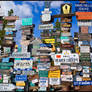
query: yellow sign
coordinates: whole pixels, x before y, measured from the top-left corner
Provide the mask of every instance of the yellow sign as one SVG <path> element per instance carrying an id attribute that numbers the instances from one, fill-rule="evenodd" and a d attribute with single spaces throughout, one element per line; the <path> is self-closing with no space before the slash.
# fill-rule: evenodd
<path id="1" fill-rule="evenodd" d="M 92 79 L 90 78 L 82 78 L 84 82 L 85 81 L 90 81 Z"/>
<path id="2" fill-rule="evenodd" d="M 78 53 L 81 53 L 79 51 L 79 47 L 77 46 L 75 47 L 76 53 L 80 54 Z"/>
<path id="3" fill-rule="evenodd" d="M 51 78 L 60 78 L 60 70 L 55 70 L 57 71 L 49 71 L 49 73 L 48 77 Z"/>
<path id="4" fill-rule="evenodd" d="M 44 39 L 44 42 L 47 43 L 55 43 L 55 39 Z"/>
<path id="5" fill-rule="evenodd" d="M 16 86 L 25 86 L 25 82 L 23 81 L 18 81 L 17 83 L 16 81 Z"/>
<path id="6" fill-rule="evenodd" d="M 67 4 L 63 4 L 65 5 L 62 5 L 61 9 L 62 7 L 62 13 L 65 14 L 69 14 L 71 11 L 71 5 Z"/>

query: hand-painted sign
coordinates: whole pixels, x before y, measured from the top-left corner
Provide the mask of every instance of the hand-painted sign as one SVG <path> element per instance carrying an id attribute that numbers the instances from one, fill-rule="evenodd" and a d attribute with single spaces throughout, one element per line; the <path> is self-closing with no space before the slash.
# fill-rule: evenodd
<path id="1" fill-rule="evenodd" d="M 53 29 L 53 24 L 40 24 L 39 26 L 39 30 L 48 30 Z"/>
<path id="2" fill-rule="evenodd" d="M 27 81 L 27 75 L 16 75 L 15 80 L 16 81 Z"/>
<path id="3" fill-rule="evenodd" d="M 78 12 L 92 12 L 92 4 L 90 3 L 76 3 L 75 6 L 75 11 Z"/>
<path id="4" fill-rule="evenodd" d="M 32 18 L 23 18 L 22 21 L 22 26 L 32 25 Z"/>

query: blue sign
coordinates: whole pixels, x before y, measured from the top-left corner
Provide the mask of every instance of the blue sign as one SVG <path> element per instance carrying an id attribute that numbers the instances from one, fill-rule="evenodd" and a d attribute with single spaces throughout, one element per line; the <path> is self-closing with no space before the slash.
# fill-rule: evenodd
<path id="1" fill-rule="evenodd" d="M 5 58 L 2 58 L 2 62 L 9 62 L 9 57 Z"/>
<path id="2" fill-rule="evenodd" d="M 90 3 L 78 3 L 76 4 L 75 5 L 75 11 L 78 12 L 92 12 L 92 4 Z"/>
<path id="3" fill-rule="evenodd" d="M 87 85 L 92 85 L 92 81 L 74 81 L 73 84 L 74 86 Z"/>
<path id="4" fill-rule="evenodd" d="M 15 80 L 16 81 L 27 81 L 27 75 L 16 75 Z"/>
<path id="5" fill-rule="evenodd" d="M 90 42 L 88 41 L 82 41 L 82 45 L 90 45 Z"/>
<path id="6" fill-rule="evenodd" d="M 49 44 L 40 44 L 40 47 L 51 47 L 53 45 Z"/>

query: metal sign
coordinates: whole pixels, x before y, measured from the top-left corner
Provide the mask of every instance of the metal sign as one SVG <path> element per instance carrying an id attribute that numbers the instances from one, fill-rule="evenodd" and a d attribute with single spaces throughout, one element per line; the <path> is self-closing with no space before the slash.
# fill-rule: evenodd
<path id="1" fill-rule="evenodd" d="M 19 52 L 15 52 L 17 53 L 11 53 L 13 54 L 9 57 L 12 58 L 30 58 L 30 53 L 26 52 L 28 53 Z"/>
<path id="2" fill-rule="evenodd" d="M 44 42 L 47 43 L 55 43 L 55 39 L 44 39 Z"/>
<path id="3" fill-rule="evenodd" d="M 78 12 L 92 12 L 92 4 L 90 3 L 76 3 L 75 6 L 75 11 Z"/>
<path id="4" fill-rule="evenodd" d="M 92 81 L 76 81 L 78 82 L 74 81 L 73 84 L 74 86 L 87 85 L 92 85 Z"/>
<path id="5" fill-rule="evenodd" d="M 16 88 L 15 85 L 11 84 L 0 84 L 0 91 L 3 91 L 1 92 L 6 91 L 12 91 Z"/>
<path id="6" fill-rule="evenodd" d="M 71 53 L 70 50 L 63 50 L 62 54 L 55 54 L 54 64 L 56 65 L 60 65 L 62 63 L 70 63 L 68 64 L 73 63 L 79 63 L 79 55 L 76 53 Z"/>
<path id="7" fill-rule="evenodd" d="M 61 81 L 73 81 L 73 75 L 61 75 Z"/>
<path id="8" fill-rule="evenodd" d="M 53 24 L 40 24 L 39 26 L 39 30 L 48 30 L 53 29 Z"/>
<path id="9" fill-rule="evenodd" d="M 32 25 L 32 18 L 23 18 L 22 21 L 22 26 Z"/>
<path id="10" fill-rule="evenodd" d="M 87 46 L 83 45 L 85 46 L 80 46 L 80 53 L 90 53 L 90 46 Z"/>
<path id="11" fill-rule="evenodd" d="M 92 22 L 87 22 L 89 21 L 85 22 L 79 21 L 77 22 L 78 26 L 92 26 Z"/>
<path id="12" fill-rule="evenodd" d="M 27 69 L 32 69 L 33 61 L 32 59 L 28 60 L 15 60 L 14 63 L 14 69 L 22 69 L 20 70 Z"/>
<path id="13" fill-rule="evenodd" d="M 27 75 L 16 75 L 15 80 L 16 81 L 27 81 Z"/>

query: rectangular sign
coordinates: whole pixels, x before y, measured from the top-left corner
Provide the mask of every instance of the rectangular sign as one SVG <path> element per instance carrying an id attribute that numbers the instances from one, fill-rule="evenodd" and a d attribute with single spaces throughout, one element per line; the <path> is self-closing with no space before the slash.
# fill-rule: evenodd
<path id="1" fill-rule="evenodd" d="M 51 78 L 60 78 L 60 70 L 55 70 L 57 71 L 49 71 L 49 73 L 48 77 Z"/>
<path id="2" fill-rule="evenodd" d="M 81 33 L 88 33 L 88 26 L 81 26 Z"/>
<path id="3" fill-rule="evenodd" d="M 90 46 L 87 46 L 83 45 L 85 46 L 80 46 L 80 52 L 83 53 L 90 53 Z"/>
<path id="4" fill-rule="evenodd" d="M 2 62 L 9 62 L 9 57 L 5 58 L 2 58 Z"/>
<path id="5" fill-rule="evenodd" d="M 60 82 L 60 78 L 49 78 L 49 84 L 52 85 L 60 85 L 61 81 Z"/>
<path id="6" fill-rule="evenodd" d="M 79 21 L 77 22 L 78 26 L 92 26 L 92 22 L 87 22 L 89 21 L 85 22 Z"/>
<path id="7" fill-rule="evenodd" d="M 40 23 L 39 28 L 39 30 L 48 30 L 53 29 L 53 24 L 43 24 L 41 25 Z"/>
<path id="8" fill-rule="evenodd" d="M 18 81 L 17 83 L 16 81 L 16 86 L 25 86 L 25 82 L 23 81 Z"/>
<path id="9" fill-rule="evenodd" d="M 61 81 L 73 81 L 73 75 L 61 75 Z"/>
<path id="10" fill-rule="evenodd" d="M 7 62 L 9 63 L 5 62 L 1 62 L 3 63 L 0 63 L 0 66 L 13 66 L 13 62 Z"/>
<path id="11" fill-rule="evenodd" d="M 61 22 L 72 22 L 72 17 L 67 17 L 65 18 L 61 18 Z"/>
<path id="12" fill-rule="evenodd" d="M 88 85 L 92 85 L 92 81 L 74 81 L 73 84 L 75 86 L 79 86 L 86 85 L 84 86 Z"/>
<path id="13" fill-rule="evenodd" d="M 5 91 L 9 91 L 7 92 L 12 91 L 14 91 L 12 90 L 16 88 L 15 85 L 11 84 L 2 84 L 1 82 L 0 87 L 0 91 L 4 92 Z"/>
<path id="14" fill-rule="evenodd" d="M 18 20 L 20 18 L 17 16 L 7 16 L 3 19 L 10 21 L 14 20 Z"/>
<path id="15" fill-rule="evenodd" d="M 51 46 L 50 42 L 49 44 L 40 44 L 40 47 L 51 47 Z"/>
<path id="16" fill-rule="evenodd" d="M 77 20 L 92 20 L 92 12 L 77 12 L 75 13 L 77 17 Z"/>
<path id="17" fill-rule="evenodd" d="M 27 81 L 27 75 L 16 75 L 15 80 L 16 81 Z"/>
<path id="18" fill-rule="evenodd" d="M 76 3 L 75 6 L 75 11 L 78 12 L 92 12 L 92 4 L 90 3 Z"/>
<path id="19" fill-rule="evenodd" d="M 39 77 L 48 77 L 48 71 L 44 70 L 45 71 L 41 70 L 39 72 Z"/>
<path id="20" fill-rule="evenodd" d="M 72 27 L 72 24 L 70 23 L 63 23 L 62 22 L 61 27 L 65 27 L 68 28 Z"/>
<path id="21" fill-rule="evenodd" d="M 22 21 L 22 26 L 32 25 L 32 18 L 23 18 Z"/>
<path id="22" fill-rule="evenodd" d="M 28 60 L 15 60 L 14 63 L 14 69 L 32 69 L 33 61 L 32 59 Z"/>
<path id="23" fill-rule="evenodd" d="M 12 58 L 30 58 L 30 53 L 26 52 L 28 53 L 19 52 L 15 52 L 17 53 L 11 53 L 13 54 L 9 57 Z"/>
<path id="24" fill-rule="evenodd" d="M 62 31 L 61 36 L 71 36 L 71 33 L 69 32 L 63 32 Z"/>
<path id="25" fill-rule="evenodd" d="M 55 39 L 44 39 L 44 42 L 47 43 L 55 43 Z"/>

